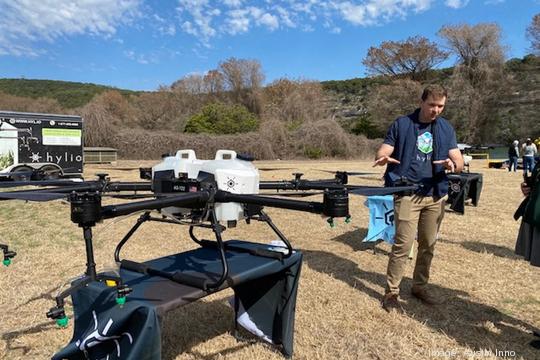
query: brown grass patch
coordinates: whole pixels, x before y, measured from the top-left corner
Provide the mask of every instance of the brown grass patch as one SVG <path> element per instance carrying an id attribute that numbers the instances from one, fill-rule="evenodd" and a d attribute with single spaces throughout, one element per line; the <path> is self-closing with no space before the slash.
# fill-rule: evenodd
<path id="1" fill-rule="evenodd" d="M 330 229 L 319 216 L 299 212 L 267 209 L 275 223 L 305 255 L 297 303 L 295 338 L 295 359 L 436 359 L 438 354 L 454 351 L 457 359 L 496 359 L 495 351 L 514 351 L 516 359 L 537 359 L 539 354 L 526 344 L 532 339 L 531 330 L 540 326 L 540 271 L 513 254 L 513 249 L 519 224 L 511 218 L 522 197 L 519 190 L 521 175 L 487 168 L 484 161 L 475 160 L 471 168 L 484 174 L 484 189 L 478 208 L 467 206 L 465 217 L 448 212 L 445 218 L 432 269 L 431 287 L 447 301 L 439 307 L 425 307 L 410 296 L 412 262 L 401 287 L 407 315 L 390 315 L 381 309 L 379 302 L 383 292 L 389 245 L 379 244 L 375 255 L 361 241 L 366 232 L 368 214 L 361 196 L 351 200 L 352 224 Z M 46 359 L 70 340 L 73 327 L 59 331 L 44 315 L 53 304 L 52 298 L 62 284 L 84 271 L 84 246 L 79 229 L 69 221 L 68 207 L 60 203 L 28 204 L 13 201 L 2 203 L 0 222 L 2 237 L 19 254 L 10 268 L 0 268 L 0 359 Z M 165 359 L 283 359 L 279 353 L 260 342 L 238 341 L 231 335 L 233 314 L 225 301 L 232 293 L 228 290 L 172 312 L 164 320 L 163 350 Z M 193 247 L 185 228 L 160 224 L 145 224 L 126 246 L 124 254 L 137 259 L 147 259 Z M 97 226 L 95 248 L 98 266 L 103 267 L 112 262 L 114 247 L 137 217 L 131 217 L 111 225 L 106 222 Z M 260 167 L 292 167 L 309 178 L 323 178 L 328 175 L 316 169 L 373 170 L 368 161 L 286 162 L 257 162 Z M 259 223 L 226 230 L 225 237 L 268 242 L 276 237 Z M 295 170 L 280 170 L 260 173 L 264 179 L 289 179 Z M 115 179 L 135 180 L 139 173 L 110 170 Z M 380 181 L 355 178 L 351 182 L 378 185 Z M 100 171 L 96 166 L 87 166 L 88 176 Z M 140 164 L 131 160 L 118 166 Z"/>

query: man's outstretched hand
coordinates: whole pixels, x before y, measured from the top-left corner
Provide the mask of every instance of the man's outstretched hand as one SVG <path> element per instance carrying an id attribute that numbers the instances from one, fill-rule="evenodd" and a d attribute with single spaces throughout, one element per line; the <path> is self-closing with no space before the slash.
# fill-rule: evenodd
<path id="1" fill-rule="evenodd" d="M 453 173 L 455 170 L 455 165 L 453 161 L 451 159 L 447 158 L 448 159 L 442 160 L 433 161 L 434 164 L 441 164 L 448 170 Z"/>
<path id="2" fill-rule="evenodd" d="M 400 161 L 397 160 L 388 156 L 383 156 L 377 159 L 376 159 L 373 165 L 373 167 L 378 166 L 383 166 L 387 164 L 387 163 L 400 164 Z"/>

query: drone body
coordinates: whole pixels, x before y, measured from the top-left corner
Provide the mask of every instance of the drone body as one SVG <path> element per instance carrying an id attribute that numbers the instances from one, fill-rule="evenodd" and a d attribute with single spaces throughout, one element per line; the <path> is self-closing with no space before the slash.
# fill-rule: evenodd
<path id="1" fill-rule="evenodd" d="M 157 194 L 165 194 L 200 191 L 203 179 L 213 177 L 217 190 L 221 190 L 236 194 L 259 194 L 259 172 L 251 162 L 238 157 L 236 152 L 231 150 L 218 150 L 214 160 L 198 160 L 193 149 L 178 150 L 175 155 L 165 157 L 162 162 L 152 168 L 153 191 Z M 232 222 L 245 218 L 243 205 L 231 202 L 229 203 L 215 203 L 217 221 Z M 162 210 L 165 212 L 175 214 L 187 213 L 187 209 L 181 208 L 169 207 Z"/>

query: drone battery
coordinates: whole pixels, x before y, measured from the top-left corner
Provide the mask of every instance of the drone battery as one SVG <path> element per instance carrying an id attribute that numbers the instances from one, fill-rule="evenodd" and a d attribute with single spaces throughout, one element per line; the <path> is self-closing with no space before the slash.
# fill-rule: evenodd
<path id="1" fill-rule="evenodd" d="M 349 216 L 349 211 L 348 194 L 347 190 L 328 190 L 324 192 L 323 201 L 323 214 L 330 217 L 345 217 Z"/>

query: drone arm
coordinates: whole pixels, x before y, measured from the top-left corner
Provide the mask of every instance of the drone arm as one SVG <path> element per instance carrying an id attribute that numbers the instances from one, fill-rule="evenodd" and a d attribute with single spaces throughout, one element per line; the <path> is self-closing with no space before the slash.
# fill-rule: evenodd
<path id="1" fill-rule="evenodd" d="M 210 193 L 206 191 L 200 191 L 202 192 L 185 193 L 181 195 L 161 198 L 157 199 L 129 203 L 125 204 L 104 206 L 101 211 L 101 215 L 103 219 L 121 216 L 133 213 L 138 211 L 145 210 L 161 209 L 162 208 L 171 206 L 188 207 L 195 205 L 203 207 L 210 197 Z"/>
<path id="2" fill-rule="evenodd" d="M 323 203 L 315 202 L 308 202 L 296 200 L 275 198 L 256 195 L 235 194 L 223 191 L 217 191 L 215 198 L 216 202 L 220 202 L 224 203 L 229 202 L 234 202 L 248 204 L 252 204 L 300 211 L 316 213 L 323 213 Z"/>
<path id="3" fill-rule="evenodd" d="M 152 184 L 148 182 L 135 182 L 117 183 L 113 183 L 115 182 L 107 184 L 106 190 L 109 191 L 113 192 L 130 191 L 151 191 L 151 188 Z"/>
<path id="4" fill-rule="evenodd" d="M 262 181 L 260 182 L 259 183 L 259 189 L 264 190 L 296 190 L 298 185 L 290 181 Z"/>
<path id="5" fill-rule="evenodd" d="M 346 181 L 333 179 L 326 179 L 322 180 L 318 180 L 280 181 L 265 181 L 259 183 L 259 189 L 264 190 L 314 190 L 337 189 L 342 189 Z"/>

